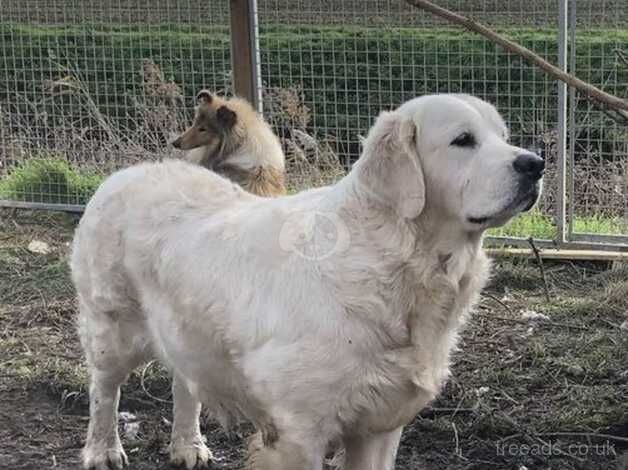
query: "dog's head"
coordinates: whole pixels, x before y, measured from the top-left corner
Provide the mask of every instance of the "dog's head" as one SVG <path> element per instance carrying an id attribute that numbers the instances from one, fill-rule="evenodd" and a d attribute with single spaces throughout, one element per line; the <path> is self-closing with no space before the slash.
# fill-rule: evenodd
<path id="1" fill-rule="evenodd" d="M 207 154 L 209 159 L 215 158 L 240 145 L 243 138 L 239 123 L 239 118 L 238 114 L 247 111 L 240 108 L 248 106 L 243 100 L 226 100 L 215 95 L 206 90 L 201 90 L 196 97 L 197 103 L 195 117 L 192 126 L 171 143 L 176 149 L 189 150 L 201 147 L 207 147 Z M 254 113 L 252 107 L 249 112 Z"/>
<path id="2" fill-rule="evenodd" d="M 503 224 L 520 212 L 529 210 L 539 197 L 545 161 L 534 153 L 508 144 L 508 132 L 503 120 L 493 106 L 477 98 L 465 95 L 430 95 L 409 101 L 393 112 L 383 113 L 372 128 L 365 142 L 364 156 L 356 166 L 358 177 L 368 189 L 404 218 L 415 218 L 427 207 L 444 218 L 458 220 L 468 231 L 478 231 Z"/>

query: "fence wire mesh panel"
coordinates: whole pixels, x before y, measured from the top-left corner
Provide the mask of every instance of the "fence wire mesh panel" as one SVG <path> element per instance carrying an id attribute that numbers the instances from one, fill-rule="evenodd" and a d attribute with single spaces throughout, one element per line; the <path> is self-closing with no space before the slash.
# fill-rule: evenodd
<path id="1" fill-rule="evenodd" d="M 537 210 L 494 232 L 498 236 L 532 236 L 538 239 L 556 239 L 558 99 L 558 84 L 534 67 L 475 34 L 462 31 L 401 1 L 387 0 L 258 0 L 260 33 L 261 69 L 265 112 L 286 144 L 289 159 L 296 163 L 311 156 L 303 152 L 302 140 L 317 143 L 335 154 L 345 169 L 359 156 L 359 134 L 364 134 L 380 110 L 393 108 L 410 98 L 428 93 L 461 92 L 477 95 L 493 103 L 505 117 L 511 129 L 513 143 L 539 152 L 546 158 L 548 167 L 544 194 Z M 484 23 L 534 51 L 552 63 L 558 63 L 559 1 L 498 0 L 447 0 L 437 4 Z M 584 34 L 575 53 L 578 61 L 588 67 L 587 78 L 620 96 L 626 96 L 625 81 L 614 66 L 614 49 L 626 47 L 625 33 L 617 25 L 624 25 L 628 16 L 625 2 L 599 1 L 577 1 L 579 27 L 585 29 L 590 25 L 606 33 L 598 36 L 594 30 Z M 580 108 L 590 121 L 580 122 L 585 135 L 598 135 L 589 105 L 582 102 Z M 621 128 L 616 126 L 611 142 L 616 146 L 614 161 L 618 161 L 626 137 L 620 137 Z M 304 180 L 294 181 L 295 185 L 310 184 L 306 174 Z M 598 216 L 592 206 L 586 216 L 594 218 Z M 312 156 L 321 155 L 319 148 Z"/>
<path id="2" fill-rule="evenodd" d="M 230 67 L 229 12 L 227 0 L 206 2 L 158 0 L 111 1 L 75 0 L 2 0 L 0 21 L 0 200 L 26 203 L 74 205 L 83 205 L 103 177 L 115 169 L 140 161 L 156 159 L 173 152 L 166 142 L 190 121 L 194 95 L 204 86 L 220 91 L 230 87 Z"/>
<path id="3" fill-rule="evenodd" d="M 628 243 L 628 117 L 622 117 L 594 105 L 572 90 L 569 105 L 569 179 L 567 187 L 568 193 L 568 239 L 578 241 Z M 572 4 L 570 31 L 570 70 L 581 78 L 609 92 L 622 97 L 628 97 L 628 6 L 627 2 L 592 2 Z"/>

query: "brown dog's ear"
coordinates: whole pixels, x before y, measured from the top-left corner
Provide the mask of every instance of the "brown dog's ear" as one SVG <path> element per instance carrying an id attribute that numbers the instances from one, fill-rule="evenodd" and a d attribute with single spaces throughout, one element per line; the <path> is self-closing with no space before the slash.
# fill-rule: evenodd
<path id="1" fill-rule="evenodd" d="M 202 103 L 207 104 L 211 103 L 213 98 L 211 92 L 205 89 L 203 89 L 197 94 L 196 98 L 197 104 L 201 104 Z"/>
<path id="2" fill-rule="evenodd" d="M 227 129 L 231 129 L 235 125 L 237 118 L 237 116 L 235 112 L 225 106 L 221 106 L 216 112 L 216 117 L 218 122 L 223 128 Z"/>
<path id="3" fill-rule="evenodd" d="M 385 112 L 380 115 L 371 129 L 364 143 L 364 150 L 363 155 L 356 164 L 357 177 L 365 191 L 373 197 L 394 210 L 401 217 L 409 219 L 416 218 L 423 210 L 425 203 L 425 184 L 416 144 L 417 126 L 412 120 L 403 117 L 397 113 Z"/>

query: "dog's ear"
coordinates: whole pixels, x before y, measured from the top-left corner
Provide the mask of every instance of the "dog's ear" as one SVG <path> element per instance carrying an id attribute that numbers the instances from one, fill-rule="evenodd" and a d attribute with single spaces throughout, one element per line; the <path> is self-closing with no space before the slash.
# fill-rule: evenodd
<path id="1" fill-rule="evenodd" d="M 393 112 L 385 112 L 380 115 L 371 129 L 364 143 L 364 150 L 363 155 L 356 164 L 357 176 L 364 189 L 377 199 L 395 210 L 400 217 L 411 219 L 416 218 L 422 211 L 425 204 L 425 188 L 424 177 L 419 158 L 416 142 L 418 129 L 416 124 L 411 120 Z"/>
<path id="2" fill-rule="evenodd" d="M 213 98 L 211 92 L 205 89 L 203 89 L 197 94 L 196 99 L 197 104 L 208 104 L 212 102 Z"/>
<path id="3" fill-rule="evenodd" d="M 235 124 L 237 120 L 237 116 L 235 112 L 225 106 L 221 106 L 216 112 L 216 118 L 220 126 L 227 130 L 231 129 Z"/>

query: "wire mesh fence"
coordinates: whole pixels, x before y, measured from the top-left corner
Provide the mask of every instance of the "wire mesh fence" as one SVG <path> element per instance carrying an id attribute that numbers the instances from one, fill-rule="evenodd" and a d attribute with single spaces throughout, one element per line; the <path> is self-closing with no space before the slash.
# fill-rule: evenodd
<path id="1" fill-rule="evenodd" d="M 519 220 L 517 225 L 495 232 L 499 235 L 521 235 L 529 233 L 541 238 L 556 239 L 558 134 L 558 84 L 534 67 L 475 34 L 463 32 L 432 16 L 412 8 L 404 2 L 379 0 L 331 2 L 323 0 L 308 1 L 259 0 L 262 82 L 274 111 L 277 107 L 271 92 L 292 90 L 301 97 L 308 111 L 310 132 L 320 141 L 327 141 L 346 166 L 359 154 L 359 134 L 365 131 L 380 110 L 393 108 L 409 98 L 428 93 L 471 93 L 494 103 L 504 115 L 511 129 L 513 143 L 539 152 L 546 158 L 548 167 L 544 194 L 537 212 Z M 571 159 L 569 173 L 575 183 L 568 196 L 570 231 L 591 231 L 597 233 L 628 233 L 628 185 L 626 123 L 620 124 L 610 119 L 581 97 L 576 96 L 570 110 L 576 117 L 570 136 Z M 571 67 L 585 79 L 620 96 L 628 96 L 627 67 L 622 68 L 618 54 L 627 49 L 628 14 L 624 2 L 583 1 L 570 1 L 574 20 Z M 438 4 L 486 24 L 527 47 L 554 64 L 558 62 L 559 2 L 448 0 Z M 282 124 L 276 128 L 279 135 L 289 133 L 292 124 Z M 280 117 L 285 120 L 291 113 L 282 112 Z M 610 188 L 608 177 L 615 182 Z"/>
<path id="2" fill-rule="evenodd" d="M 229 1 L 202 2 L 158 0 L 145 1 L 5 0 L 0 15 L 0 199 L 59 204 L 83 205 L 102 177 L 115 169 L 137 162 L 176 155 L 167 143 L 191 121 L 193 97 L 202 87 L 229 94 L 232 84 L 229 29 Z M 361 139 L 379 112 L 426 93 L 459 92 L 475 94 L 495 104 L 510 125 L 514 143 L 545 155 L 548 168 L 544 194 L 538 210 L 497 234 L 529 233 L 538 238 L 556 238 L 557 166 L 559 143 L 558 84 L 535 68 L 476 35 L 459 30 L 398 0 L 258 0 L 261 83 L 265 115 L 283 141 L 293 184 L 297 188 L 334 181 L 359 155 Z M 568 139 L 567 223 L 570 233 L 628 234 L 628 128 L 574 93 L 570 101 Z M 571 0 L 570 68 L 581 77 L 619 96 L 628 97 L 628 11 L 624 0 Z M 559 1 L 531 0 L 442 0 L 438 4 L 485 23 L 556 64 L 558 60 Z"/>
<path id="3" fill-rule="evenodd" d="M 192 98 L 202 86 L 225 92 L 231 84 L 228 1 L 199 2 L 158 0 L 125 2 L 116 1 L 51 0 L 5 0 L 0 14 L 0 153 L 0 198 L 42 204 L 83 205 L 104 176 L 121 166 L 172 155 L 168 141 L 189 122 Z"/>

